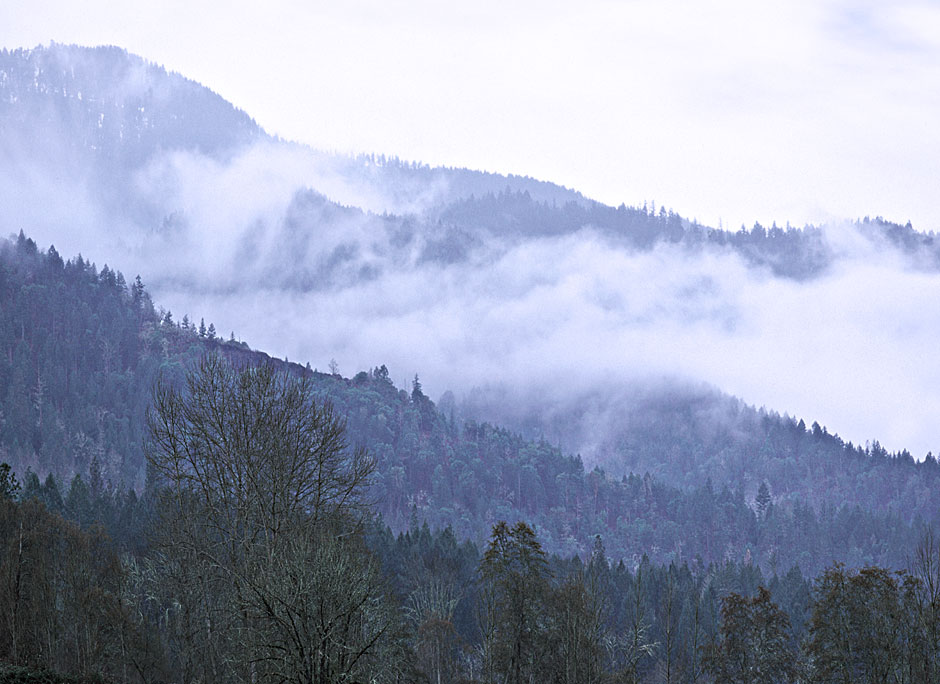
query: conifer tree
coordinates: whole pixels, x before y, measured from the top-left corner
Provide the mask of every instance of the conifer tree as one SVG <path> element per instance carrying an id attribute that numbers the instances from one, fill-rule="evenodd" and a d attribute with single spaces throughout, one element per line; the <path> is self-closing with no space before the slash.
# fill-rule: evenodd
<path id="1" fill-rule="evenodd" d="M 481 626 L 484 633 L 485 667 L 491 676 L 497 676 L 508 684 L 521 684 L 534 680 L 539 670 L 541 650 L 545 644 L 545 635 L 542 630 L 548 586 L 548 573 L 546 557 L 532 528 L 521 521 L 511 528 L 502 520 L 494 526 L 491 538 L 481 563 L 480 573 L 483 585 L 483 596 L 481 602 Z"/>

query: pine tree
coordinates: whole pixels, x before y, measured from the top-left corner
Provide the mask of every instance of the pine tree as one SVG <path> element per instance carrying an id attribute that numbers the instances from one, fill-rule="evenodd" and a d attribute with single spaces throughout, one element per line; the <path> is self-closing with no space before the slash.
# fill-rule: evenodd
<path id="1" fill-rule="evenodd" d="M 415 374 L 413 381 L 412 399 L 414 402 L 418 402 L 426 398 L 422 390 L 422 386 L 419 380 L 418 374 Z"/>
<path id="2" fill-rule="evenodd" d="M 131 289 L 132 291 L 132 301 L 137 309 L 144 297 L 145 291 L 140 275 L 137 275 Z"/>
<path id="3" fill-rule="evenodd" d="M 762 519 L 765 517 L 767 509 L 771 501 L 771 496 L 766 481 L 762 481 L 761 483 L 755 500 L 759 517 Z"/>

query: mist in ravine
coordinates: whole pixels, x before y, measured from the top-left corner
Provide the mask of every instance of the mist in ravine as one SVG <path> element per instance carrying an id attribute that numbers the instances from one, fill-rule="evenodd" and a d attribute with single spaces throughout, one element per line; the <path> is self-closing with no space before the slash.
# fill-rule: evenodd
<path id="1" fill-rule="evenodd" d="M 812 267 L 798 269 L 711 241 L 661 240 L 644 245 L 588 218 L 602 213 L 575 191 L 523 178 L 424 167 L 372 156 L 355 158 L 326 154 L 269 137 L 244 115 L 193 83 L 117 52 L 92 57 L 73 49 L 42 57 L 47 87 L 16 81 L 17 60 L 5 56 L 0 83 L 0 229 L 5 235 L 23 230 L 44 248 L 52 243 L 65 258 L 77 254 L 142 279 L 156 302 L 179 320 L 186 314 L 264 351 L 324 370 L 333 359 L 344 376 L 385 363 L 396 383 L 408 388 L 417 373 L 425 392 L 462 416 L 483 418 L 540 433 L 591 459 L 603 459 L 605 442 L 646 396 L 726 392 L 756 406 L 813 420 L 857 444 L 875 438 L 891 450 L 907 448 L 918 458 L 940 447 L 935 418 L 940 412 L 940 308 L 940 272 L 924 255 L 866 231 L 852 219 L 805 232 Z M 195 112 L 182 121 L 170 117 L 180 98 Z M 708 232 L 676 217 L 674 223 L 694 235 Z M 81 70 L 100 69 L 95 91 Z M 124 65 L 118 79 L 100 60 Z M 672 217 L 649 206 L 642 215 Z M 487 207 L 502 211 L 476 220 Z M 72 80 L 54 81 L 55 74 L 72 74 Z"/>

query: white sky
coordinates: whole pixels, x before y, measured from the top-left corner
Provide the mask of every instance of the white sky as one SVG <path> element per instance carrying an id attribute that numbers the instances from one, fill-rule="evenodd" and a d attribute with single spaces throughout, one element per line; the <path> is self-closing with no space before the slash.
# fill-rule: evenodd
<path id="1" fill-rule="evenodd" d="M 884 2 L 825 0 L 687 2 L 668 0 L 633 2 L 477 1 L 460 6 L 440 1 L 359 0 L 202 3 L 179 0 L 139 3 L 92 0 L 15 0 L 0 4 L 0 47 L 31 47 L 41 43 L 116 44 L 205 84 L 239 106 L 272 133 L 332 150 L 383 152 L 425 162 L 525 174 L 567 185 L 608 203 L 655 201 L 694 219 L 735 228 L 756 221 L 801 224 L 835 217 L 884 216 L 926 230 L 940 230 L 940 33 L 940 3 L 911 0 Z"/>

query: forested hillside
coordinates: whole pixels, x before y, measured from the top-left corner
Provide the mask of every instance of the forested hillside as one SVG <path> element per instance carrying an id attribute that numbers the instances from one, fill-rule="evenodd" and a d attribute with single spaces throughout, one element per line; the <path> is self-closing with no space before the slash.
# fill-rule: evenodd
<path id="1" fill-rule="evenodd" d="M 247 165 L 296 167 L 302 151 L 306 171 L 296 178 L 285 175 L 294 202 L 283 210 L 283 224 L 289 228 L 310 189 L 326 196 L 337 216 L 318 225 L 343 225 L 349 207 L 401 215 L 408 224 L 396 232 L 406 244 L 409 231 L 419 235 L 426 246 L 422 257 L 454 264 L 478 253 L 474 248 L 486 246 L 488 257 L 526 240 L 572 234 L 586 228 L 597 231 L 619 247 L 643 250 L 659 244 L 682 244 L 692 252 L 710 248 L 734 250 L 752 265 L 788 278 L 803 279 L 820 276 L 838 254 L 821 227 L 761 226 L 729 230 L 705 226 L 662 206 L 610 207 L 554 184 L 525 177 L 453 168 L 438 168 L 374 154 L 347 156 L 323 153 L 272 139 L 247 115 L 205 87 L 116 47 L 87 48 L 54 44 L 47 47 L 0 51 L 0 119 L 2 123 L 4 168 L 19 168 L 7 181 L 19 194 L 19 210 L 40 217 L 42 197 L 57 188 L 59 202 L 89 204 L 101 224 L 119 223 L 124 240 L 140 230 L 178 239 L 191 229 L 191 198 L 178 196 L 175 185 L 193 170 L 180 161 L 188 158 L 202 167 L 203 181 L 242 154 Z M 940 255 L 934 237 L 878 218 L 857 223 L 858 232 L 876 244 L 897 246 L 921 267 L 936 269 Z M 287 266 L 287 277 L 302 290 L 310 281 L 294 269 L 309 269 L 311 264 L 297 259 Z M 306 241 L 311 231 L 302 222 L 292 237 Z M 251 145 L 273 145 L 252 158 Z M 347 236 L 348 243 L 365 252 L 354 236 Z M 7 231 L 31 226 L 6 224 Z M 388 260 L 400 267 L 401 254 Z"/>
<path id="2" fill-rule="evenodd" d="M 13 664 L 117 681 L 149 681 L 152 676 L 228 678 L 241 653 L 269 653 L 254 628 L 233 642 L 191 628 L 206 616 L 192 565 L 179 541 L 160 541 L 168 531 L 158 480 L 147 477 L 143 448 L 152 438 L 144 419 L 158 378 L 177 388 L 207 352 L 220 353 L 238 368 L 267 367 L 308 381 L 314 397 L 330 400 L 346 423 L 346 439 L 366 447 L 376 466 L 362 493 L 367 518 L 361 542 L 330 543 L 308 567 L 313 596 L 334 595 L 337 578 L 318 563 L 339 563 L 343 589 L 332 604 L 340 614 L 391 630 L 363 649 L 363 659 L 344 660 L 342 644 L 364 646 L 351 631 L 335 635 L 328 668 L 409 679 L 490 680 L 516 668 L 553 682 L 566 671 L 637 682 L 660 678 L 692 682 L 730 676 L 740 654 L 754 653 L 789 675 L 824 681 L 829 668 L 852 668 L 857 681 L 874 681 L 884 668 L 903 675 L 901 682 L 931 682 L 937 654 L 927 645 L 937 623 L 928 606 L 932 552 L 916 556 L 926 532 L 916 514 L 892 503 L 871 509 L 816 497 L 800 499 L 798 477 L 786 497 L 765 486 L 747 493 L 740 470 L 724 470 L 729 481 L 678 479 L 682 487 L 663 484 L 669 468 L 612 479 L 552 446 L 488 424 L 458 421 L 452 401 L 445 416 L 427 396 L 416 377 L 409 392 L 394 386 L 384 365 L 345 378 L 273 359 L 234 340 L 221 340 L 213 324 L 155 308 L 142 282 L 77 256 L 66 261 L 52 248 L 44 251 L 23 234 L 0 247 L 0 394 L 2 458 L 14 464 L 22 485 L 0 472 L 2 496 L 23 502 L 1 501 L 0 599 L 10 620 L 0 629 L 1 658 Z M 775 460 L 829 472 L 829 487 L 874 496 L 886 482 L 929 490 L 937 464 L 874 451 L 851 450 L 821 430 L 712 396 L 718 406 L 735 406 L 733 437 L 719 431 L 704 440 L 706 412 L 662 404 L 624 431 L 650 458 L 662 448 L 688 465 L 721 445 L 725 460 L 738 439 L 766 440 L 747 467 L 773 472 Z M 224 567 L 204 566 L 215 573 L 212 620 L 238 620 L 226 607 L 247 599 L 232 594 Z M 896 577 L 884 569 L 843 570 L 834 562 L 902 568 L 918 557 L 928 559 L 914 575 Z M 0 676 L 64 682 L 59 675 L 14 667 Z M 512 624 L 513 610 L 535 621 L 537 628 L 520 634 Z M 845 630 L 867 630 L 864 642 L 848 650 Z M 832 623 L 836 606 L 848 607 L 848 627 Z M 499 520 L 528 520 L 535 528 L 498 526 Z M 345 602 L 350 592 L 370 601 L 367 609 Z M 512 644 L 519 644 L 523 661 L 511 659 Z M 251 581 L 280 581 L 269 571 Z M 277 585 L 258 584 L 258 590 L 278 592 Z"/>
<path id="3" fill-rule="evenodd" d="M 825 227 L 763 226 L 758 223 L 751 227 L 730 230 L 702 225 L 662 206 L 612 207 L 596 202 L 559 204 L 541 201 L 524 191 L 507 190 L 459 200 L 432 211 L 430 215 L 445 225 L 482 239 L 481 234 L 518 242 L 528 239 L 570 234 L 585 228 L 594 230 L 621 248 L 648 250 L 660 245 L 680 245 L 692 253 L 710 249 L 734 251 L 753 267 L 766 269 L 775 275 L 798 280 L 821 276 L 838 256 L 838 248 L 827 239 Z M 854 228 L 874 245 L 897 248 L 910 257 L 918 267 L 936 270 L 940 265 L 940 246 L 932 234 L 919 233 L 909 224 L 903 226 L 883 219 L 867 217 L 855 223 Z"/>
<path id="4" fill-rule="evenodd" d="M 881 325 L 845 303 L 845 293 L 873 286 L 869 299 L 926 286 L 940 263 L 935 236 L 877 218 L 820 226 L 709 227 L 655 202 L 610 207 L 557 185 L 524 177 L 425 165 L 375 154 L 338 155 L 275 139 L 212 90 L 119 49 L 54 45 L 0 54 L 0 235 L 25 231 L 40 244 L 73 255 L 81 252 L 140 276 L 162 306 L 219 321 L 265 351 L 323 367 L 332 356 L 349 375 L 365 366 L 391 366 L 397 384 L 417 370 L 435 399 L 449 388 L 457 398 L 455 418 L 491 423 L 582 456 L 614 478 L 645 473 L 679 488 L 727 485 L 752 500 L 764 479 L 776 504 L 801 500 L 818 510 L 826 498 L 900 516 L 933 515 L 935 496 L 898 470 L 871 475 L 880 454 L 877 438 L 920 459 L 931 449 L 928 407 L 935 382 L 873 394 L 847 390 L 820 410 L 810 400 L 834 373 L 854 375 L 837 356 L 823 360 L 830 339 L 875 340 L 863 349 L 879 355 L 866 372 L 885 367 L 882 385 L 904 375 L 903 358 L 913 358 L 931 341 L 916 318 L 927 304 L 905 297 L 904 323 Z M 856 442 L 850 449 L 790 438 L 799 422 L 761 416 L 694 390 L 702 381 L 725 391 L 735 379 L 734 393 L 772 410 L 800 406 L 807 427 L 816 420 Z M 850 478 L 816 477 L 813 456 L 821 449 L 849 463 Z M 508 399 L 475 406 L 467 398 L 480 386 L 496 387 Z M 906 391 L 913 409 L 910 418 L 894 418 L 889 396 Z M 788 403 L 777 403 L 776 373 L 794 377 Z M 646 391 L 662 378 L 690 381 L 672 393 Z M 826 307 L 810 320 L 791 321 L 809 302 Z M 748 374 L 725 371 L 739 355 L 750 361 Z M 873 459 L 850 456 L 867 440 Z M 750 457 L 763 448 L 777 455 L 770 461 Z M 588 345 L 574 361 L 571 339 Z M 694 435 L 671 423 L 676 414 Z M 903 354 L 890 353 L 901 345 L 918 346 Z M 144 474 L 125 472 L 121 476 L 140 482 Z M 889 413 L 894 425 L 876 422 Z"/>
<path id="5" fill-rule="evenodd" d="M 590 459 L 614 476 L 645 473 L 684 490 L 695 489 L 708 479 L 741 490 L 752 501 L 763 483 L 776 506 L 808 505 L 815 510 L 846 504 L 873 512 L 897 514 L 907 520 L 934 520 L 940 503 L 940 468 L 933 453 L 917 460 L 906 450 L 891 454 L 877 441 L 858 446 L 842 439 L 814 421 L 809 425 L 800 417 L 782 416 L 770 409 L 757 409 L 707 386 L 664 382 L 657 385 L 639 384 L 617 393 L 613 401 L 602 392 L 573 401 L 542 416 L 530 406 L 509 406 L 499 394 L 479 391 L 454 407 L 458 416 L 493 421 L 501 417 L 505 425 L 528 437 L 541 437 L 570 450 L 581 444 L 590 444 Z"/>
<path id="6" fill-rule="evenodd" d="M 439 529 L 449 526 L 460 539 L 483 540 L 496 520 L 526 519 L 536 526 L 546 550 L 564 555 L 587 554 L 596 535 L 603 536 L 609 555 L 635 564 L 644 553 L 657 561 L 701 558 L 702 562 L 751 559 L 765 569 L 797 565 L 814 574 L 836 559 L 857 567 L 871 562 L 899 568 L 926 523 L 935 523 L 936 461 L 915 464 L 909 457 L 847 448 L 817 428 L 809 430 L 791 420 L 744 410 L 729 447 L 720 431 L 707 440 L 697 414 L 662 410 L 654 413 L 669 424 L 639 423 L 624 436 L 660 467 L 646 466 L 620 478 L 585 468 L 579 456 L 567 455 L 544 440 L 530 440 L 489 423 L 463 422 L 441 412 L 423 392 L 416 377 L 410 392 L 396 387 L 383 365 L 347 378 L 272 359 L 233 340 L 221 340 L 212 323 L 156 309 L 139 279 L 129 285 L 121 273 L 78 257 L 64 261 L 53 248 L 43 252 L 23 234 L 0 250 L 2 456 L 25 479 L 28 468 L 43 480 L 52 473 L 58 493 L 48 495 L 67 502 L 75 475 L 96 480 L 95 490 L 118 495 L 145 487 L 145 413 L 158 376 L 177 383 L 206 351 L 219 351 L 238 363 L 267 363 L 311 378 L 316 396 L 330 400 L 347 422 L 351 441 L 369 449 L 378 465 L 370 486 L 379 512 L 395 531 L 405 529 L 416 519 Z M 717 452 L 725 469 L 706 475 Z"/>
<path id="7" fill-rule="evenodd" d="M 165 386 L 157 401 L 149 462 L 160 471 L 142 504 L 121 509 L 124 526 L 131 520 L 140 528 L 134 546 L 113 542 L 93 523 L 80 526 L 62 519 L 53 485 L 20 489 L 5 467 L 0 468 L 0 606 L 8 617 L 0 625 L 0 682 L 282 681 L 288 672 L 295 681 L 324 684 L 356 676 L 378 682 L 832 682 L 833 673 L 851 673 L 851 682 L 929 684 L 940 670 L 934 634 L 940 629 L 936 600 L 939 552 L 930 534 L 910 549 L 910 573 L 894 573 L 874 566 L 857 571 L 835 564 L 811 581 L 797 569 L 766 574 L 748 557 L 739 562 L 657 564 L 644 555 L 635 564 L 610 559 L 599 536 L 585 558 L 546 555 L 536 532 L 526 523 L 495 523 L 484 547 L 459 541 L 451 529 L 435 532 L 416 522 L 398 536 L 378 521 L 356 520 L 356 509 L 367 515 L 354 464 L 367 454 L 341 461 L 343 434 L 331 431 L 331 418 L 322 413 L 312 437 L 340 438 L 332 448 L 274 449 L 254 455 L 250 447 L 273 437 L 307 439 L 276 419 L 295 417 L 298 378 L 276 374 L 268 366 L 242 366 L 240 371 L 212 356 L 193 370 L 182 393 Z M 282 492 L 311 503 L 299 520 L 270 496 Z M 202 490 L 208 498 L 185 495 L 245 474 L 239 486 Z M 308 457 L 327 469 L 271 468 L 286 459 L 296 467 Z M 192 471 L 179 480 L 175 458 L 192 456 Z M 208 447 L 201 441 L 205 429 L 226 440 Z M 98 497 L 96 512 L 106 519 L 113 504 Z M 329 486 L 324 491 L 303 486 L 307 477 Z M 244 401 L 257 391 L 272 400 L 255 404 Z M 251 427 L 244 439 L 238 430 L 215 431 L 220 427 Z M 69 499 L 83 486 L 78 478 L 71 487 Z M 203 444 L 194 453 L 180 446 Z"/>

